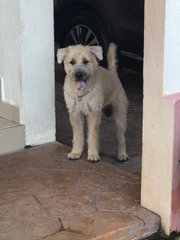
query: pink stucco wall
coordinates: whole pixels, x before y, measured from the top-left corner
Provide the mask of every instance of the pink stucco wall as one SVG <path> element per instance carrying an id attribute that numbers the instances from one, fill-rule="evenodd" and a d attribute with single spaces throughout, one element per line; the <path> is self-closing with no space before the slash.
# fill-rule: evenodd
<path id="1" fill-rule="evenodd" d="M 174 136 L 174 154 L 173 173 L 173 180 L 172 199 L 172 223 L 171 230 L 174 231 L 180 231 L 180 93 L 179 95 L 179 99 L 176 95 L 176 101 L 174 107 L 175 118 L 174 119 L 175 123 Z"/>
<path id="2" fill-rule="evenodd" d="M 173 170 L 172 189 L 172 202 L 171 227 L 171 231 L 180 231 L 180 93 L 179 93 L 168 96 L 168 98 L 173 103 L 174 107 L 174 137 L 173 156 Z"/>

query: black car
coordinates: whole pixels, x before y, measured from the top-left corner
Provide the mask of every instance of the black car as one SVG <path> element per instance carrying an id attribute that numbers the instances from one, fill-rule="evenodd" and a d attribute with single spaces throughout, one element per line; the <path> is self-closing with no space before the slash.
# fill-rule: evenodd
<path id="1" fill-rule="evenodd" d="M 106 53 L 109 42 L 114 42 L 118 44 L 119 49 L 119 53 L 122 65 L 128 65 L 131 67 L 136 66 L 134 65 L 135 59 L 138 64 L 142 65 L 143 55 L 143 41 L 144 19 L 144 0 L 54 0 L 55 12 L 54 11 L 55 27 L 55 41 L 62 47 L 75 44 L 92 45 L 101 45 Z"/>

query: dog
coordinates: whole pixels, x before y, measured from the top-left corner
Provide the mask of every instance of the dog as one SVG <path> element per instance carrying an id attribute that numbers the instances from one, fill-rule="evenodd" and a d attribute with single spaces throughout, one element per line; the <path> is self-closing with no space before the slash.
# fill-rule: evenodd
<path id="1" fill-rule="evenodd" d="M 75 160 L 80 158 L 83 151 L 84 143 L 84 117 L 87 117 L 88 129 L 88 160 L 94 162 L 100 160 L 99 151 L 99 129 L 100 127 L 102 110 L 107 106 L 112 105 L 114 117 L 117 129 L 118 147 L 118 154 L 117 159 L 120 161 L 124 161 L 128 160 L 128 156 L 126 152 L 126 142 L 125 135 L 127 123 L 127 115 L 128 101 L 123 87 L 118 76 L 117 71 L 116 46 L 114 43 L 110 43 L 108 50 L 107 56 L 108 70 L 98 65 L 103 58 L 103 51 L 101 46 L 88 46 L 76 45 L 58 49 L 57 54 L 57 60 L 60 65 L 63 61 L 66 74 L 64 85 L 64 96 L 69 115 L 73 133 L 73 146 L 71 151 L 68 155 L 68 159 Z"/>

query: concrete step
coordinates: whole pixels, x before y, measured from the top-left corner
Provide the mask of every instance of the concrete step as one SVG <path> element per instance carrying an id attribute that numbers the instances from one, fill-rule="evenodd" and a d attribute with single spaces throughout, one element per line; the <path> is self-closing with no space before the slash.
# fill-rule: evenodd
<path id="1" fill-rule="evenodd" d="M 10 152 L 24 148 L 25 144 L 25 129 L 24 125 L 22 125 L 16 122 L 0 117 L 0 154 L 4 154 Z"/>

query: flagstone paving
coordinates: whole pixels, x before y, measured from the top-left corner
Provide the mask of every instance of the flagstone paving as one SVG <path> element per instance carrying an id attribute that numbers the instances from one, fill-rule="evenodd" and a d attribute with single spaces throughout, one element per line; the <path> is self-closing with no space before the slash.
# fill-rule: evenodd
<path id="1" fill-rule="evenodd" d="M 157 231 L 159 226 L 159 217 L 143 208 L 140 207 L 140 178 L 124 171 L 103 160 L 97 163 L 93 164 L 87 161 L 85 154 L 79 161 L 69 161 L 66 156 L 70 148 L 59 143 L 52 143 L 28 149 L 0 157 L 0 240 L 39 240 L 41 239 L 52 240 L 115 240 L 142 239 Z"/>

